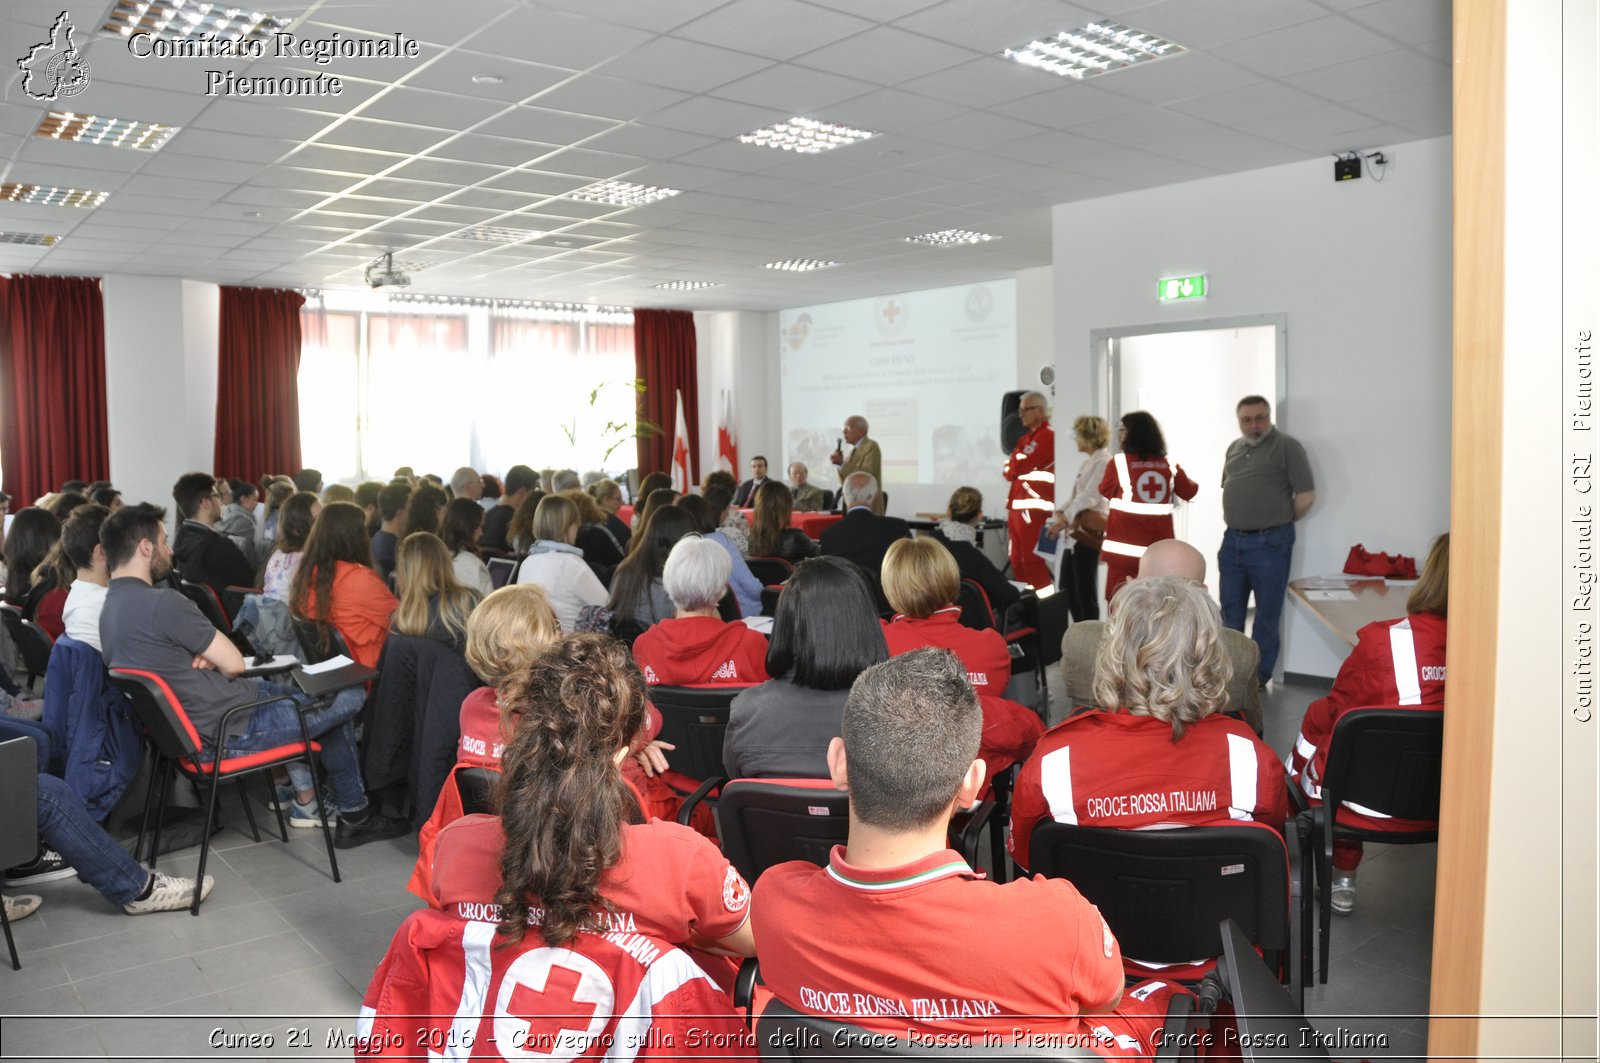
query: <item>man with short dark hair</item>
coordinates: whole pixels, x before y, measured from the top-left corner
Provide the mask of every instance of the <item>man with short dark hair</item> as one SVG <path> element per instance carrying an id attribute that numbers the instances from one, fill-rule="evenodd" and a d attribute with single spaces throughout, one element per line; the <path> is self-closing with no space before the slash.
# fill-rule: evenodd
<path id="1" fill-rule="evenodd" d="M 751 478 L 739 484 L 735 495 L 734 504 L 739 507 L 744 508 L 753 505 L 754 493 L 766 482 L 768 465 L 767 460 L 764 456 L 757 455 L 750 460 Z"/>
<path id="2" fill-rule="evenodd" d="M 379 530 L 372 535 L 371 546 L 374 564 L 379 575 L 387 582 L 390 578 L 396 565 L 399 538 L 405 533 L 407 522 L 407 505 L 413 490 L 405 483 L 390 483 L 379 492 L 378 506 L 381 523 Z"/>
<path id="3" fill-rule="evenodd" d="M 511 550 L 508 534 L 510 523 L 517 509 L 525 500 L 530 492 L 539 486 L 539 474 L 529 466 L 518 464 L 507 470 L 503 483 L 503 489 L 499 502 L 485 514 L 480 546 L 496 550 Z"/>
<path id="4" fill-rule="evenodd" d="M 842 732 L 829 743 L 827 762 L 833 785 L 849 792 L 849 842 L 833 849 L 825 869 L 797 860 L 770 868 L 756 884 L 750 910 L 765 984 L 778 998 L 797 1010 L 907 1039 L 908 1034 L 942 1035 L 984 1044 L 984 1034 L 1051 1033 L 1108 1056 L 1151 1054 L 1174 987 L 1148 982 L 1123 997 L 1124 972 L 1118 943 L 1096 909 L 1066 879 L 1024 879 L 1004 885 L 989 882 L 947 846 L 950 815 L 973 802 L 984 784 L 984 764 L 977 757 L 982 727 L 982 711 L 959 660 L 946 649 L 918 649 L 868 669 L 856 680 L 845 704 Z"/>
<path id="5" fill-rule="evenodd" d="M 69 479 L 63 483 L 59 493 L 62 494 L 75 493 L 86 494 L 87 483 L 80 479 Z"/>
<path id="6" fill-rule="evenodd" d="M 301 723 L 324 747 L 320 761 L 326 770 L 338 813 L 334 845 L 345 849 L 408 832 L 408 824 L 370 811 L 361 774 L 351 720 L 360 709 L 366 694 L 359 685 L 340 691 L 330 704 L 320 704 L 289 687 L 240 676 L 246 663 L 230 639 L 211 625 L 195 605 L 178 592 L 153 586 L 171 570 L 173 554 L 167 543 L 164 511 L 152 505 L 127 506 L 102 524 L 101 537 L 111 578 L 100 620 L 101 643 L 107 667 L 151 671 L 166 683 L 196 728 L 208 758 L 216 755 L 217 728 L 227 711 L 274 694 L 282 697 L 232 717 L 222 753 L 228 757 L 301 742 Z M 296 793 L 290 819 L 296 826 L 320 826 L 319 799 L 307 769 L 300 763 L 289 766 Z"/>
<path id="7" fill-rule="evenodd" d="M 1219 596 L 1224 627 L 1243 632 L 1250 595 L 1255 596 L 1256 614 L 1250 635 L 1260 648 L 1259 677 L 1263 691 L 1275 673 L 1281 638 L 1281 617 L 1296 534 L 1294 525 L 1315 501 L 1314 480 L 1304 448 L 1298 441 L 1273 427 L 1268 399 L 1254 394 L 1240 400 L 1235 409 L 1242 436 L 1227 448 L 1222 481 L 1224 519 L 1227 527 L 1219 553 Z"/>
<path id="8" fill-rule="evenodd" d="M 292 478 L 297 491 L 304 491 L 320 495 L 322 489 L 323 477 L 319 469 L 309 468 L 296 473 Z"/>
<path id="9" fill-rule="evenodd" d="M 255 569 L 240 548 L 214 528 L 222 516 L 223 504 L 215 480 L 207 473 L 195 472 L 180 477 L 173 487 L 173 496 L 183 520 L 178 529 L 172 551 L 180 574 L 188 580 L 210 586 L 228 609 L 230 616 L 237 607 L 227 592 L 228 587 L 252 587 L 255 581 Z"/>

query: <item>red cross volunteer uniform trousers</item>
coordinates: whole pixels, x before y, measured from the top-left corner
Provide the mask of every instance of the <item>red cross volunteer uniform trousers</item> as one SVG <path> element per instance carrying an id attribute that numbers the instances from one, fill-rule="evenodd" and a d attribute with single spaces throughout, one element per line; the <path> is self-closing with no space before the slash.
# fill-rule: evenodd
<path id="1" fill-rule="evenodd" d="M 1292 752 L 1286 763 L 1295 781 L 1311 801 L 1320 801 L 1322 776 L 1334 727 L 1341 715 L 1356 708 L 1383 707 L 1415 708 L 1424 711 L 1442 711 L 1445 692 L 1447 619 L 1430 613 L 1416 613 L 1397 620 L 1375 622 L 1360 629 L 1356 646 L 1341 667 L 1330 694 L 1309 705 Z M 1435 822 L 1393 819 L 1346 802 L 1337 815 L 1337 822 L 1361 829 L 1406 831 L 1436 829 Z M 1334 865 L 1341 870 L 1352 870 L 1359 865 L 1362 844 L 1335 839 Z"/>
<path id="2" fill-rule="evenodd" d="M 1054 508 L 1055 486 L 1055 435 L 1050 423 L 1046 421 L 1022 437 L 1003 468 L 1003 475 L 1010 484 L 1007 508 L 1010 558 L 1013 578 L 1037 588 L 1054 585 L 1045 560 L 1034 552 L 1041 528 L 1049 521 Z"/>
<path id="3" fill-rule="evenodd" d="M 1109 603 L 1121 584 L 1136 576 L 1139 560 L 1149 545 L 1173 537 L 1172 511 L 1174 497 L 1189 500 L 1196 496 L 1198 487 L 1179 466 L 1170 466 L 1165 458 L 1117 453 L 1108 465 L 1099 487 L 1099 493 L 1108 500 L 1109 510 L 1101 557 L 1107 564 L 1105 598 Z"/>
<path id="4" fill-rule="evenodd" d="M 1037 714 L 1003 695 L 1010 678 L 1011 660 L 1004 637 L 994 629 L 978 630 L 959 623 L 960 608 L 952 605 L 921 620 L 898 614 L 882 627 L 890 656 L 925 647 L 945 648 L 954 652 L 967 672 L 969 682 L 978 694 L 984 719 L 979 755 L 986 763 L 986 781 L 1030 755 L 1044 727 Z"/>
<path id="5" fill-rule="evenodd" d="M 683 827 L 658 822 L 625 828 L 621 863 L 604 873 L 600 890 L 614 909 L 601 915 L 602 932 L 580 932 L 566 947 L 548 947 L 532 925 L 518 947 L 497 947 L 500 823 L 496 817 L 474 816 L 457 821 L 440 833 L 430 908 L 412 913 L 398 931 L 367 989 L 357 1027 L 357 1056 L 483 1059 L 604 1057 L 622 1059 L 721 1057 L 751 1050 L 752 1042 L 723 990 L 688 951 L 676 947 L 695 929 L 711 939 L 735 932 L 747 917 L 748 891 L 741 879 L 709 842 Z"/>
<path id="6" fill-rule="evenodd" d="M 1241 721 L 1216 714 L 1186 726 L 1183 738 L 1173 744 L 1171 725 L 1155 718 L 1096 709 L 1076 715 L 1046 732 L 1019 774 L 1013 796 L 1010 847 L 1017 864 L 1029 867 L 1029 845 L 1032 829 L 1044 819 L 1090 827 L 1141 829 L 1179 825 L 1225 825 L 1237 821 L 1259 821 L 1281 831 L 1288 816 L 1288 801 L 1282 768 L 1274 753 Z"/>

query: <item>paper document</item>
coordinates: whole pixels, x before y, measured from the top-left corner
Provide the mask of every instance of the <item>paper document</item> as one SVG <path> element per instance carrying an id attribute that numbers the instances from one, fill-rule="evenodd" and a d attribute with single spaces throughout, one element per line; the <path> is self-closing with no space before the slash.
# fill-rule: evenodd
<path id="1" fill-rule="evenodd" d="M 302 670 L 305 674 L 314 675 L 332 671 L 355 664 L 350 658 L 341 654 L 318 663 L 305 665 Z"/>
<path id="2" fill-rule="evenodd" d="M 1303 592 L 1308 601 L 1353 601 L 1357 600 L 1356 594 L 1349 590 L 1308 590 Z"/>
<path id="3" fill-rule="evenodd" d="M 771 635 L 775 618 L 771 617 L 758 615 L 759 616 L 745 617 L 741 618 L 743 623 L 752 630 L 765 635 Z"/>
<path id="4" fill-rule="evenodd" d="M 274 656 L 268 661 L 261 664 L 249 664 L 242 674 L 247 675 L 267 673 L 285 670 L 299 663 L 299 658 L 292 654 L 280 654 Z M 251 661 L 255 658 L 247 658 L 247 661 Z"/>

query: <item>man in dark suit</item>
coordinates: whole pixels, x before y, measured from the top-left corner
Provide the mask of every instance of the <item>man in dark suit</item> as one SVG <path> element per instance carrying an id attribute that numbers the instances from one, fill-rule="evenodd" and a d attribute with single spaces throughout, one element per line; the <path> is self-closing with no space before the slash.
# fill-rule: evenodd
<path id="1" fill-rule="evenodd" d="M 822 554 L 840 557 L 853 562 L 862 568 L 876 589 L 881 578 L 882 561 L 890 545 L 897 540 L 911 537 L 909 525 L 903 519 L 875 515 L 873 508 L 878 496 L 878 483 L 870 473 L 856 472 L 846 477 L 842 486 L 845 516 L 826 529 L 820 540 Z"/>
<path id="2" fill-rule="evenodd" d="M 734 497 L 734 506 L 744 508 L 753 504 L 755 491 L 767 480 L 767 459 L 759 455 L 752 458 L 750 464 L 752 478 L 739 484 Z"/>

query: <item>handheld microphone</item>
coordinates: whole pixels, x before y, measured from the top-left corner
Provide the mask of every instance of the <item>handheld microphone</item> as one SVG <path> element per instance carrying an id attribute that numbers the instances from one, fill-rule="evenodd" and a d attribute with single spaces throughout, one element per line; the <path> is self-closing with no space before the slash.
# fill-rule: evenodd
<path id="1" fill-rule="evenodd" d="M 838 438 L 836 444 L 836 450 L 842 452 L 842 436 Z"/>

